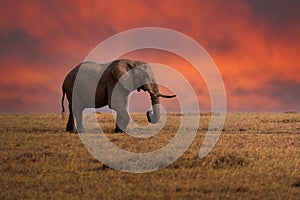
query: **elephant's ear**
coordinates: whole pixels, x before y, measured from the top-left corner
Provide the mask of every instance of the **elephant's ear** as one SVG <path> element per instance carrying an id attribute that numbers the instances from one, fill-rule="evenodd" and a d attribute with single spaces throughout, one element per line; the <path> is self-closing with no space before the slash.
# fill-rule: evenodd
<path id="1" fill-rule="evenodd" d="M 133 69 L 132 65 L 129 64 L 131 63 L 123 63 L 121 62 L 114 66 L 113 70 L 112 68 L 112 73 L 115 78 L 120 82 L 123 87 L 129 91 L 132 91 L 136 89 L 134 85 L 133 74 L 130 70 Z"/>

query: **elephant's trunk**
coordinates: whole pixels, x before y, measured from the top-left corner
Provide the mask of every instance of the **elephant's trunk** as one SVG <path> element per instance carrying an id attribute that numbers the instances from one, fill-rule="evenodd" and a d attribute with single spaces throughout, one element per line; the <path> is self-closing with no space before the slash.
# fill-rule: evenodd
<path id="1" fill-rule="evenodd" d="M 159 97 L 153 96 L 151 96 L 152 106 L 152 110 L 154 111 L 148 110 L 146 114 L 147 114 L 147 118 L 149 122 L 153 124 L 157 123 L 160 119 L 160 110 Z M 158 103 L 153 103 L 156 102 L 157 102 L 158 100 Z M 154 99 L 156 100 L 153 100 Z"/>
<path id="2" fill-rule="evenodd" d="M 159 92 L 157 84 L 152 84 L 152 90 L 156 91 L 152 94 L 149 92 L 150 94 L 152 106 L 152 111 L 150 110 L 146 113 L 148 121 L 153 124 L 157 123 L 160 119 L 160 105 L 159 96 L 154 94 Z M 150 88 L 146 86 L 146 91 L 152 91 L 151 90 Z"/>
<path id="3" fill-rule="evenodd" d="M 160 106 L 159 97 L 168 98 L 173 98 L 177 96 L 175 95 L 165 95 L 160 93 L 158 89 L 158 87 L 156 83 L 152 83 L 154 84 L 150 84 L 144 85 L 145 92 L 146 91 L 150 94 L 152 105 L 152 110 L 154 111 L 147 111 L 147 118 L 149 122 L 153 124 L 157 123 L 160 119 Z"/>

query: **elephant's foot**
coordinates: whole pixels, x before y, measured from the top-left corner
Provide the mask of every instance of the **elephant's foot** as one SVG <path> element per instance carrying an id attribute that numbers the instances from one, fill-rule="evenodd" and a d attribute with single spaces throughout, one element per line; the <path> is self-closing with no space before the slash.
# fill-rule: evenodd
<path id="1" fill-rule="evenodd" d="M 66 127 L 66 132 L 73 133 L 77 132 L 76 131 L 73 127 Z"/>
<path id="2" fill-rule="evenodd" d="M 76 133 L 81 134 L 79 133 L 84 133 L 85 131 L 86 130 L 82 127 L 78 127 L 80 128 L 77 128 Z"/>
<path id="3" fill-rule="evenodd" d="M 116 127 L 114 130 L 114 133 L 124 133 L 126 132 L 117 126 Z"/>

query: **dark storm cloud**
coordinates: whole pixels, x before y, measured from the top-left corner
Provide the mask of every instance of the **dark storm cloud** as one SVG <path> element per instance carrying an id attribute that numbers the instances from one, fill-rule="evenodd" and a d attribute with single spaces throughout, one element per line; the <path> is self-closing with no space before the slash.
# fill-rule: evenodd
<path id="1" fill-rule="evenodd" d="M 237 42 L 234 37 L 233 35 L 228 34 L 224 34 L 222 37 L 213 39 L 207 42 L 206 41 L 206 46 L 212 51 L 215 53 L 219 53 L 223 54 L 224 53 L 228 53 L 236 51 L 237 44 L 236 44 Z"/>
<path id="2" fill-rule="evenodd" d="M 268 82 L 268 87 L 273 88 L 269 91 L 266 91 L 269 93 L 270 97 L 276 99 L 280 101 L 286 106 L 290 108 L 294 108 L 295 110 L 299 110 L 300 108 L 300 82 L 292 81 L 272 80 Z"/>
<path id="3" fill-rule="evenodd" d="M 265 110 L 263 109 L 269 105 L 260 104 L 261 102 L 260 98 L 268 98 L 270 102 L 276 102 L 279 106 L 273 111 L 282 111 L 293 110 L 295 111 L 300 110 L 300 82 L 285 80 L 287 81 L 281 80 L 277 80 L 273 79 L 275 80 L 270 80 L 265 83 L 259 88 L 252 89 L 242 88 L 237 88 L 234 92 L 235 95 L 244 98 L 255 99 L 251 103 L 247 102 L 248 103 L 240 101 L 241 105 L 242 103 L 251 105 L 252 107 L 245 107 L 245 111 L 249 108 L 252 110 Z M 242 110 L 244 109 L 240 108 Z"/>
<path id="4" fill-rule="evenodd" d="M 23 57 L 27 57 L 28 59 L 32 59 L 33 55 L 39 52 L 39 41 L 34 37 L 30 35 L 25 31 L 20 29 L 5 29 L 0 31 L 0 44 L 1 42 L 0 51 L 0 59 L 2 59 L 8 56 L 17 55 L 22 55 Z"/>
<path id="5" fill-rule="evenodd" d="M 51 98 L 53 98 L 52 91 L 50 86 L 45 84 L 25 84 L 14 83 L 10 84 L 4 84 L 0 85 L 0 108 L 1 112 L 12 112 L 10 111 L 19 112 L 28 112 L 28 110 L 35 112 L 40 112 L 42 106 L 51 105 Z M 47 107 L 42 108 L 47 111 Z M 59 107 L 57 104 L 57 110 Z M 49 112 L 52 109 L 48 109 Z"/>
<path id="6" fill-rule="evenodd" d="M 16 94 L 21 96 L 26 95 L 30 96 L 28 97 L 34 97 L 32 96 L 38 95 L 42 96 L 47 95 L 51 92 L 50 86 L 49 86 L 45 84 L 40 84 L 34 85 L 30 84 L 26 85 L 26 84 L 21 85 L 21 84 L 16 83 L 14 84 L 3 84 L 0 86 L 0 90 L 1 92 L 10 93 Z"/>
<path id="7" fill-rule="evenodd" d="M 298 20 L 299 20 L 300 14 L 299 16 L 300 1 L 298 0 L 248 0 L 248 2 L 250 6 L 253 11 L 253 17 L 254 21 L 258 23 L 262 22 L 268 24 L 277 30 L 281 30 L 282 28 L 286 28 L 291 25 L 296 25 L 292 23 Z"/>
<path id="8" fill-rule="evenodd" d="M 38 38 L 33 36 L 29 34 L 26 30 L 13 28 L 14 29 L 8 29 L 0 30 L 0 60 L 4 60 L 8 58 L 15 58 L 23 60 L 25 62 L 31 63 L 36 62 L 51 62 L 55 60 L 55 56 L 48 53 L 43 46 L 43 42 L 38 39 Z"/>

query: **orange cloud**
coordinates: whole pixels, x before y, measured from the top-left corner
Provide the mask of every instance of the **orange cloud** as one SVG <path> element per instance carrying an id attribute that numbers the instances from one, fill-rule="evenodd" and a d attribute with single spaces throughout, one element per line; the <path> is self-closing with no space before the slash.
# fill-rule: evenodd
<path id="1" fill-rule="evenodd" d="M 161 1 L 157 2 L 149 1 L 120 1 L 113 3 L 109 1 L 78 1 L 32 1 L 20 2 L 10 1 L 3 3 L 0 14 L 0 71 L 0 112 L 57 112 L 60 108 L 61 84 L 65 75 L 87 55 L 97 44 L 110 36 L 132 28 L 148 26 L 157 26 L 169 28 L 182 32 L 193 38 L 205 48 L 218 66 L 224 80 L 227 94 L 229 111 L 267 111 L 300 110 L 299 105 L 294 101 L 299 100 L 298 92 L 300 77 L 298 53 L 300 52 L 299 40 L 300 30 L 300 15 L 297 9 L 300 3 L 293 1 L 236 1 L 232 2 L 214 1 Z M 149 50 L 134 52 L 125 56 L 150 62 L 161 62 L 174 68 L 184 75 L 190 82 L 196 92 L 200 107 L 209 110 L 210 106 L 210 99 L 208 91 L 202 77 L 184 60 L 169 53 Z"/>

